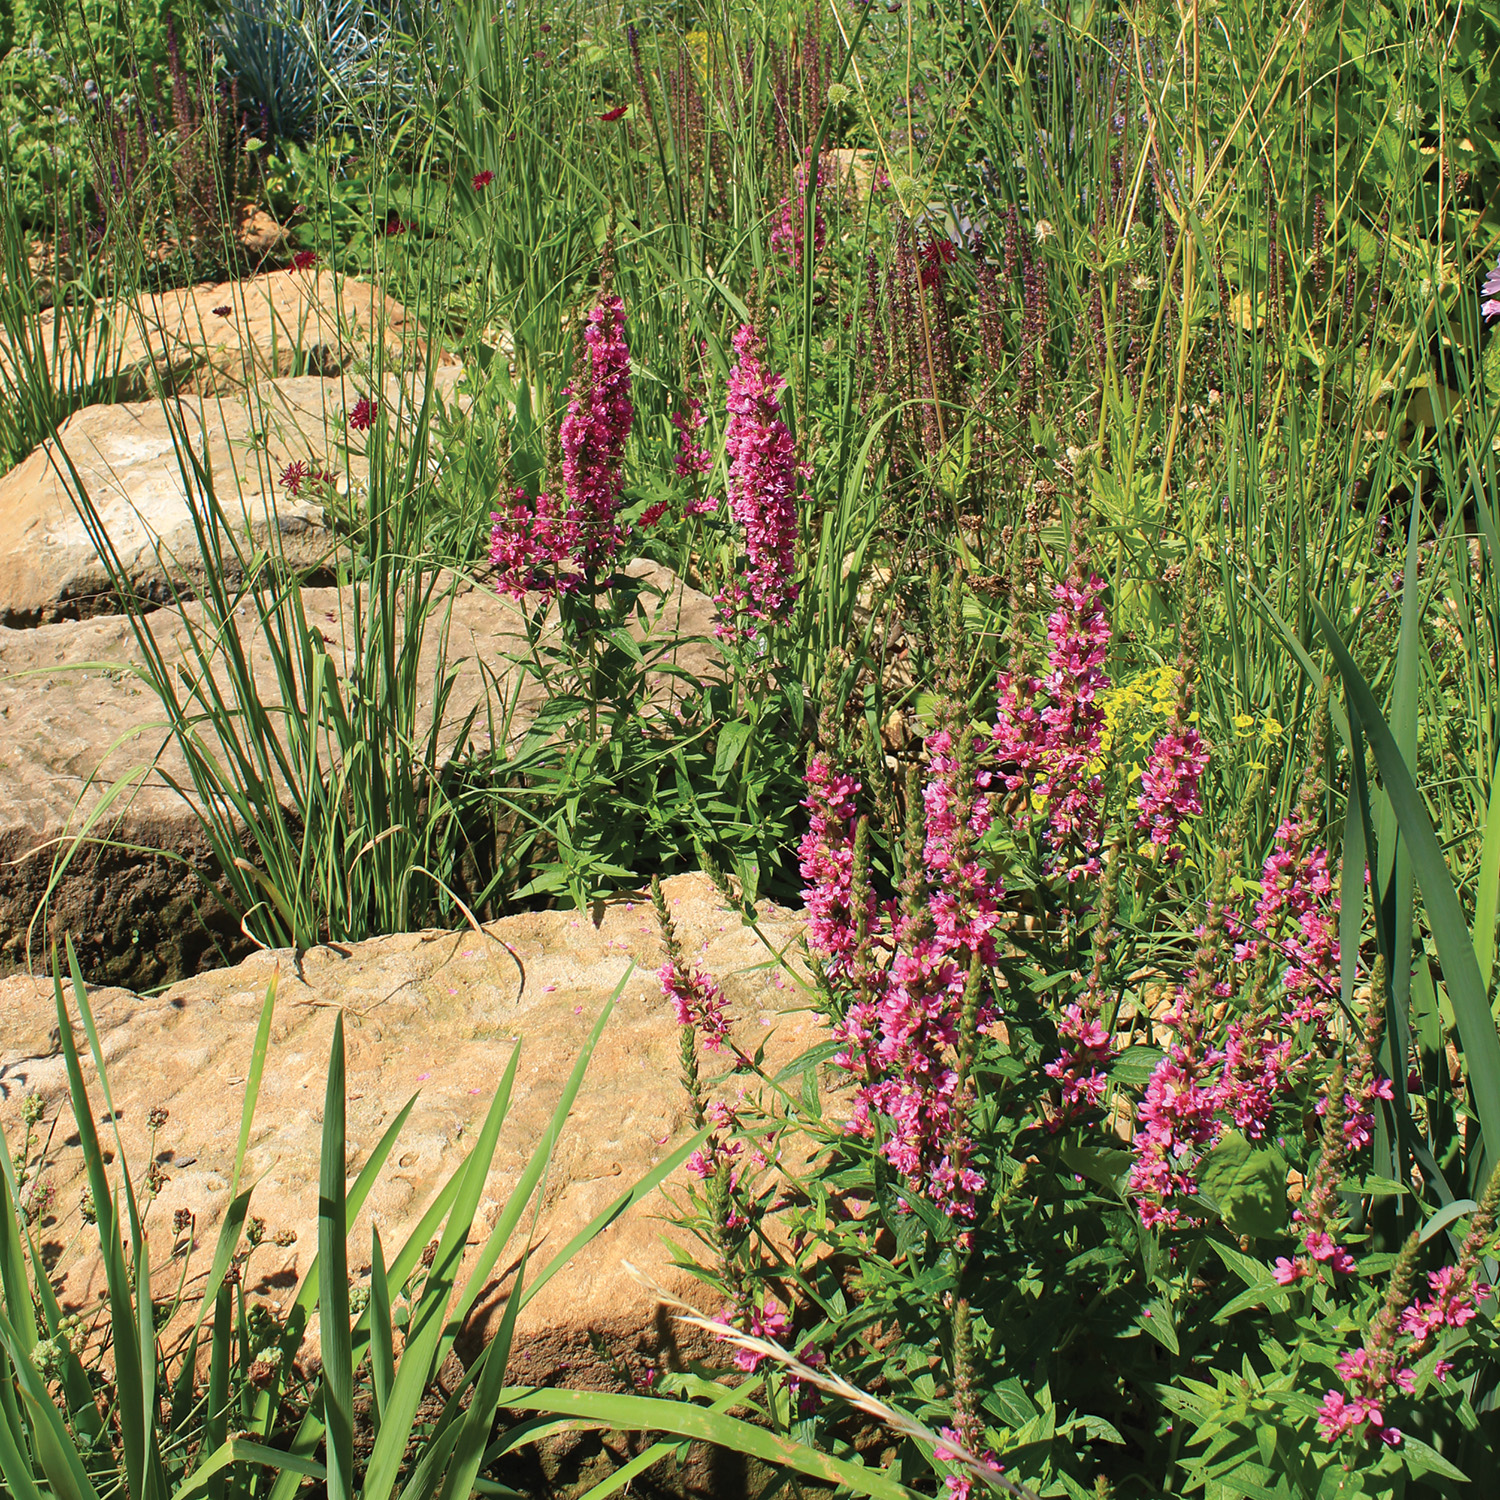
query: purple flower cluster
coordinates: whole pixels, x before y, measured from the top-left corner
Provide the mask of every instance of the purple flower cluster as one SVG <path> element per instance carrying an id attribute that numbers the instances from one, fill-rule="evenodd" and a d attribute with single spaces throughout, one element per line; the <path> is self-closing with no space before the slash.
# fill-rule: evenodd
<path id="1" fill-rule="evenodd" d="M 624 338 L 624 307 L 617 295 L 603 297 L 590 315 L 584 335 L 587 351 L 587 368 L 560 427 L 564 485 L 579 526 L 577 560 L 590 577 L 611 562 L 623 539 L 616 520 L 623 484 L 623 454 L 633 419 L 629 350 Z"/>
<path id="2" fill-rule="evenodd" d="M 1208 747 L 1191 724 L 1174 727 L 1156 740 L 1141 778 L 1137 825 L 1140 831 L 1149 832 L 1150 842 L 1164 849 L 1168 860 L 1179 859 L 1182 850 L 1174 842 L 1185 818 L 1201 815 L 1203 808 L 1200 792 L 1202 776 L 1210 757 Z"/>
<path id="3" fill-rule="evenodd" d="M 532 591 L 543 593 L 568 592 L 577 587 L 579 577 L 570 565 L 575 555 L 576 527 L 553 496 L 544 490 L 530 503 L 523 488 L 516 487 L 513 504 L 506 513 L 493 513 L 489 561 L 495 570 L 497 590 L 517 599 Z"/>
<path id="4" fill-rule="evenodd" d="M 1368 1434 L 1393 1447 L 1402 1441 L 1401 1431 L 1386 1422 L 1386 1407 L 1393 1396 L 1416 1394 L 1419 1376 L 1412 1366 L 1446 1330 L 1462 1330 L 1478 1316 L 1479 1306 L 1494 1290 L 1478 1276 L 1483 1257 L 1491 1251 L 1499 1184 L 1493 1175 L 1462 1245 L 1457 1264 L 1426 1273 L 1429 1297 L 1412 1301 L 1410 1287 L 1420 1240 L 1414 1233 L 1396 1264 L 1383 1307 L 1372 1324 L 1363 1346 L 1346 1353 L 1336 1367 L 1345 1389 L 1327 1391 L 1316 1422 L 1325 1439 L 1335 1443 L 1363 1426 Z M 1431 1377 L 1444 1384 L 1454 1365 L 1447 1358 L 1435 1360 Z"/>
<path id="5" fill-rule="evenodd" d="M 1168 1020 L 1178 1036 L 1156 1068 L 1139 1107 L 1131 1187 L 1144 1223 L 1173 1229 L 1182 1219 L 1172 1200 L 1196 1192 L 1195 1165 L 1230 1123 L 1252 1141 L 1266 1137 L 1276 1102 L 1288 1092 L 1298 1060 L 1297 1033 L 1308 1022 L 1322 1030 L 1338 975 L 1337 906 L 1325 848 L 1315 847 L 1301 821 L 1289 820 L 1278 829 L 1272 852 L 1265 861 L 1254 921 L 1259 937 L 1234 945 L 1234 964 L 1255 973 L 1250 1010 L 1227 1021 L 1221 1045 L 1211 1045 L 1204 1034 L 1205 1020 L 1183 989 Z M 1375 1076 L 1368 1039 L 1347 1092 L 1340 1076 L 1337 1119 L 1344 1150 L 1368 1144 L 1374 1098 L 1390 1098 L 1391 1084 Z M 1277 1279 L 1288 1284 L 1324 1264 L 1342 1272 L 1353 1264 L 1325 1231 L 1336 1195 L 1336 1182 L 1325 1192 L 1315 1189 L 1316 1211 L 1304 1216 L 1303 1256 L 1278 1262 Z M 1282 1010 L 1260 1004 L 1274 964 L 1279 967 Z M 1212 987 L 1217 1000 L 1229 995 L 1226 982 Z M 1226 930 L 1239 927 L 1226 917 Z"/>
<path id="6" fill-rule="evenodd" d="M 772 231 L 769 242 L 772 251 L 786 254 L 794 270 L 801 271 L 803 262 L 808 191 L 808 176 L 806 163 L 797 166 L 794 173 L 795 191 L 782 198 L 778 208 L 778 223 Z M 824 165 L 820 161 L 813 182 L 813 252 L 815 256 L 822 252 L 826 237 L 826 226 L 823 214 L 817 200 L 825 181 Z"/>
<path id="7" fill-rule="evenodd" d="M 1483 299 L 1481 306 L 1481 312 L 1486 321 L 1492 321 L 1500 317 L 1500 262 L 1486 275 L 1481 287 L 1481 295 Z"/>
<path id="8" fill-rule="evenodd" d="M 1477 1316 L 1479 1305 L 1491 1295 L 1493 1289 L 1486 1283 L 1475 1281 L 1462 1265 L 1452 1265 L 1427 1274 L 1431 1298 L 1413 1303 L 1404 1311 L 1400 1329 L 1412 1339 L 1414 1353 L 1420 1353 L 1444 1327 L 1462 1328 Z"/>
<path id="9" fill-rule="evenodd" d="M 591 313 L 585 330 L 586 366 L 575 387 L 560 432 L 565 503 L 544 490 L 531 505 L 519 490 L 509 510 L 492 514 L 490 560 L 496 571 L 496 585 L 500 592 L 517 598 L 530 591 L 570 593 L 595 580 L 613 561 L 624 539 L 617 518 L 623 485 L 623 456 L 634 413 L 630 392 L 630 358 L 624 335 L 624 309 L 620 297 L 605 295 Z"/>
<path id="10" fill-rule="evenodd" d="M 679 435 L 679 448 L 674 463 L 675 472 L 679 477 L 691 480 L 708 474 L 712 467 L 712 459 L 699 436 L 707 421 L 700 402 L 694 395 L 687 398 L 687 413 L 673 413 L 671 420 Z"/>
<path id="11" fill-rule="evenodd" d="M 694 1028 L 708 1050 L 720 1052 L 729 1030 L 725 998 L 719 986 L 699 970 L 687 971 L 669 959 L 658 972 L 657 977 L 665 995 L 671 1002 L 679 1025 Z"/>
<path id="12" fill-rule="evenodd" d="M 1050 648 L 1047 672 L 1039 679 L 1024 673 L 1005 672 L 999 679 L 997 722 L 992 736 L 1002 779 L 1008 790 L 1044 799 L 1047 837 L 1052 849 L 1051 868 L 1073 880 L 1100 873 L 1103 785 L 1097 769 L 1105 713 L 1100 699 L 1110 682 L 1103 666 L 1112 629 L 1101 599 L 1106 584 L 1076 561 L 1071 573 L 1054 590 L 1055 609 L 1048 619 Z"/>
<path id="13" fill-rule="evenodd" d="M 822 957 L 828 974 L 838 979 L 853 980 L 858 949 L 858 931 L 854 909 L 853 874 L 855 835 L 861 783 L 847 773 L 835 772 L 828 757 L 820 751 L 810 759 L 806 773 L 807 796 L 803 803 L 810 815 L 808 833 L 801 840 L 799 870 L 805 884 L 803 894 L 807 904 L 809 942 Z M 866 931 L 875 932 L 878 915 L 873 891 L 867 889 L 864 915 Z M 853 1061 L 840 1057 L 841 1065 L 854 1071 Z"/>
<path id="14" fill-rule="evenodd" d="M 1339 906 L 1326 849 L 1311 844 L 1311 830 L 1300 818 L 1284 820 L 1275 833 L 1273 851 L 1264 864 L 1261 881 L 1262 893 L 1255 907 L 1254 926 L 1260 942 L 1269 943 L 1288 961 L 1282 981 L 1291 1003 L 1288 1021 L 1324 1026 L 1338 986 L 1339 950 L 1337 931 Z M 1246 941 L 1236 948 L 1236 958 L 1243 960 L 1255 953 L 1257 941 Z"/>
<path id="15" fill-rule="evenodd" d="M 743 609 L 753 620 L 782 616 L 798 598 L 795 578 L 797 530 L 795 493 L 798 468 L 792 436 L 779 415 L 778 399 L 785 382 L 767 371 L 761 361 L 762 341 L 751 325 L 743 325 L 732 340 L 737 359 L 728 380 L 726 450 L 729 463 L 729 496 L 731 516 L 744 530 L 747 567 L 744 576 L 726 590 L 719 603 Z"/>
<path id="16" fill-rule="evenodd" d="M 1116 1054 L 1107 1032 L 1097 1017 L 1078 1004 L 1070 1004 L 1065 1008 L 1057 1029 L 1061 1046 L 1059 1057 L 1045 1066 L 1044 1073 L 1060 1085 L 1064 1115 L 1052 1125 L 1058 1129 L 1072 1111 L 1095 1108 L 1100 1102 L 1107 1079 L 1101 1069 L 1114 1059 Z"/>
<path id="17" fill-rule="evenodd" d="M 835 1060 L 860 1081 L 851 1129 L 872 1133 L 874 1114 L 884 1119 L 882 1152 L 906 1180 L 956 1219 L 971 1220 L 985 1179 L 969 1164 L 973 1148 L 965 1125 L 958 1052 L 971 960 L 991 964 L 1002 888 L 973 849 L 992 821 L 990 773 L 971 769 L 946 728 L 928 737 L 929 772 L 923 796 L 927 897 L 916 914 L 857 895 L 854 868 L 858 781 L 834 772 L 824 756 L 814 756 L 808 772 L 811 824 L 799 851 L 810 918 L 809 939 L 830 977 L 852 986 L 856 993 L 835 1029 L 841 1049 Z M 973 998 L 975 1025 L 989 1025 L 994 1008 Z"/>
<path id="18" fill-rule="evenodd" d="M 1178 1035 L 1154 1070 L 1137 1111 L 1137 1126 L 1132 1147 L 1135 1157 L 1128 1184 L 1142 1222 L 1147 1228 L 1176 1228 L 1184 1221 L 1183 1209 L 1173 1200 L 1197 1193 L 1196 1167 L 1203 1154 L 1217 1141 L 1224 1127 L 1219 1117 L 1222 1052 L 1206 1045 L 1190 988 L 1183 987 L 1167 1019 Z"/>

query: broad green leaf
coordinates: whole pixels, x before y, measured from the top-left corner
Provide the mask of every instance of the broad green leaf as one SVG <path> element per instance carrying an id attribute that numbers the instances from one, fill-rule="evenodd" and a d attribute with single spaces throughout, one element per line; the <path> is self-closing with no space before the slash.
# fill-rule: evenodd
<path id="1" fill-rule="evenodd" d="M 1281 1153 L 1272 1146 L 1257 1146 L 1235 1130 L 1226 1131 L 1199 1168 L 1198 1177 L 1201 1190 L 1215 1203 L 1227 1227 L 1233 1234 L 1267 1238 L 1280 1234 L 1287 1224 L 1287 1164 Z"/>

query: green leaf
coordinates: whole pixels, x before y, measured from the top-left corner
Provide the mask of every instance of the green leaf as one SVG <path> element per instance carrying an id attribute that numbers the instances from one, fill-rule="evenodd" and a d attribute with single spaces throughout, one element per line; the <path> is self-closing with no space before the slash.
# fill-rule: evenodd
<path id="1" fill-rule="evenodd" d="M 1310 603 L 1342 678 L 1352 711 L 1357 714 L 1370 741 L 1426 904 L 1430 926 L 1463 1045 L 1463 1060 L 1484 1137 L 1483 1165 L 1471 1175 L 1476 1184 L 1483 1182 L 1500 1143 L 1500 1040 L 1481 979 L 1470 934 L 1430 816 L 1403 757 L 1371 691 L 1329 617 L 1315 598 Z"/>
<path id="2" fill-rule="evenodd" d="M 347 1248 L 345 1097 L 345 1051 L 343 1016 L 340 1011 L 335 1020 L 325 1095 L 320 1171 L 318 1232 L 320 1265 L 319 1322 L 322 1344 L 322 1408 L 327 1440 L 327 1486 L 330 1500 L 351 1500 L 354 1492 L 353 1453 L 353 1371 L 350 1335 Z"/>
<path id="3" fill-rule="evenodd" d="M 771 1464 L 787 1467 L 830 1485 L 842 1484 L 855 1495 L 875 1500 L 917 1500 L 916 1493 L 883 1471 L 840 1460 L 749 1423 L 686 1402 L 592 1391 L 559 1389 L 536 1391 L 515 1390 L 502 1392 L 498 1404 L 512 1410 L 542 1412 L 596 1421 L 620 1431 L 655 1431 L 706 1442 Z"/>
<path id="4" fill-rule="evenodd" d="M 1138 1043 L 1126 1049 L 1108 1070 L 1111 1083 L 1133 1089 L 1142 1089 L 1148 1084 L 1152 1074 L 1164 1055 L 1162 1049 Z"/>
<path id="5" fill-rule="evenodd" d="M 1445 1230 L 1456 1220 L 1474 1213 L 1479 1206 L 1474 1200 L 1466 1198 L 1447 1204 L 1430 1218 L 1422 1228 L 1420 1240 L 1423 1244 Z"/>
<path id="6" fill-rule="evenodd" d="M 1163 1299 L 1156 1299 L 1145 1307 L 1135 1325 L 1174 1355 L 1180 1354 L 1179 1340 L 1171 1316 L 1170 1308 Z"/>
<path id="7" fill-rule="evenodd" d="M 1426 1474 L 1435 1474 L 1454 1483 L 1469 1483 L 1469 1478 L 1428 1444 L 1403 1432 L 1401 1447 L 1401 1452 L 1408 1468 L 1415 1478 Z"/>
<path id="8" fill-rule="evenodd" d="M 1492 776 L 1475 904 L 1474 949 L 1482 983 L 1487 994 L 1494 981 L 1495 934 L 1497 914 L 1497 903 L 1500 899 L 1500 763 Z M 1500 349 L 1500 340 L 1491 339 L 1491 345 Z"/>
<path id="9" fill-rule="evenodd" d="M 1286 1183 L 1287 1167 L 1284 1157 L 1273 1146 L 1257 1146 L 1235 1130 L 1226 1131 L 1197 1172 L 1201 1191 L 1215 1203 L 1226 1226 L 1235 1234 L 1266 1238 L 1282 1233 L 1287 1221 Z"/>

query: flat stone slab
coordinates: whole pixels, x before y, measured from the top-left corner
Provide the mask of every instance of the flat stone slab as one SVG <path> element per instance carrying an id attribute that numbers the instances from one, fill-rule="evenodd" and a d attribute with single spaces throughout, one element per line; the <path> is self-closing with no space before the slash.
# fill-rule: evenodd
<path id="1" fill-rule="evenodd" d="M 382 350 L 387 368 L 405 370 L 425 367 L 428 347 L 417 319 L 400 303 L 370 283 L 323 269 L 272 271 L 246 279 L 142 294 L 114 306 L 95 320 L 82 349 L 55 350 L 53 319 L 42 318 L 32 356 L 51 369 L 67 364 L 107 374 L 119 373 L 128 395 L 155 396 L 158 381 L 177 393 L 218 394 L 241 391 L 263 380 L 297 374 L 334 375 Z M 10 348 L 0 339 L 0 370 L 8 370 L 14 360 Z M 440 351 L 435 363 L 455 364 L 452 354 Z"/>
<path id="2" fill-rule="evenodd" d="M 108 573 L 74 501 L 79 483 L 90 499 L 134 590 L 147 601 L 171 597 L 170 581 L 196 592 L 205 568 L 193 516 L 207 516 L 206 487 L 194 465 L 207 472 L 212 493 L 247 553 L 273 542 L 289 568 L 305 574 L 327 564 L 335 539 L 324 522 L 324 504 L 310 485 L 293 495 L 279 480 L 288 466 L 298 462 L 335 475 L 334 487 L 345 493 L 368 477 L 364 437 L 347 427 L 347 415 L 366 391 L 347 379 L 295 375 L 236 394 L 179 398 L 171 412 L 159 401 L 93 405 L 74 414 L 59 429 L 58 439 L 44 444 L 0 480 L 0 623 L 21 626 L 118 608 Z M 388 413 L 409 412 L 416 387 L 391 374 L 382 392 Z M 434 371 L 434 395 L 445 403 L 452 401 L 462 368 L 449 365 Z"/>
<path id="3" fill-rule="evenodd" d="M 513 1097 L 470 1243 L 471 1262 L 545 1129 L 583 1043 L 617 985 L 626 980 L 549 1168 L 531 1263 L 537 1268 L 692 1132 L 679 1065 L 679 1028 L 653 974 L 665 957 L 649 900 L 622 898 L 588 912 L 542 912 L 505 918 L 477 932 L 424 932 L 301 954 L 263 952 L 233 968 L 197 976 L 149 998 L 110 988 L 91 992 L 125 1155 L 137 1178 L 147 1163 L 147 1111 L 160 1105 L 170 1117 L 153 1142 L 168 1180 L 150 1209 L 151 1251 L 164 1289 L 181 1274 L 172 1246 L 194 1242 L 189 1291 L 201 1288 L 226 1206 L 253 1037 L 271 975 L 280 974 L 274 1022 L 243 1182 L 255 1185 L 249 1212 L 265 1220 L 265 1241 L 250 1257 L 244 1283 L 254 1296 L 285 1308 L 316 1250 L 321 1116 L 334 1017 L 345 1017 L 349 1182 L 412 1093 L 420 1096 L 348 1239 L 351 1280 L 368 1287 L 372 1224 L 392 1258 L 471 1146 L 515 1046 L 522 1049 Z M 674 1268 L 663 1238 L 666 1204 L 657 1195 L 623 1216 L 582 1251 L 521 1313 L 511 1378 L 542 1381 L 567 1372 L 568 1383 L 613 1383 L 609 1367 L 591 1347 L 591 1334 L 638 1372 L 667 1353 L 672 1326 L 657 1319 L 654 1299 L 621 1266 L 627 1259 L 665 1289 L 703 1304 L 703 1287 Z M 16 976 L 0 982 L 0 1130 L 18 1145 L 23 1098 L 34 1091 L 44 1100 L 45 1179 L 55 1188 L 55 1206 L 38 1227 L 64 1306 L 93 1310 L 104 1296 L 97 1233 L 78 1218 L 84 1163 L 76 1147 L 63 1061 L 49 1039 L 56 1021 L 51 980 Z M 723 908 L 710 882 L 694 873 L 664 883 L 682 945 L 724 983 L 736 1042 L 751 1056 L 763 1044 L 772 1074 L 824 1038 L 798 979 L 780 973 L 772 953 L 795 942 L 797 918 L 767 905 L 758 920 L 769 946 Z M 470 1340 L 497 1323 L 512 1269 L 526 1239 L 528 1215 L 481 1297 Z M 711 1092 L 731 1102 L 762 1087 L 750 1072 L 717 1081 Z M 193 1214 L 190 1236 L 171 1233 L 175 1210 Z M 104 1106 L 91 1063 L 84 1064 L 97 1118 Z M 708 1057 L 707 1078 L 731 1064 Z"/>
<path id="4" fill-rule="evenodd" d="M 0 631 L 0 971 L 45 959 L 46 932 L 71 932 L 83 947 L 89 977 L 126 976 L 138 988 L 179 976 L 215 959 L 213 933 L 237 940 L 237 923 L 218 910 L 211 886 L 213 863 L 191 804 L 172 785 L 191 787 L 188 767 L 169 731 L 159 697 L 131 668 L 144 660 L 130 618 L 117 614 Z M 489 589 L 453 580 L 451 596 L 440 588 L 423 642 L 418 681 L 435 683 L 447 618 L 446 661 L 457 670 L 445 716 L 444 755 L 460 752 L 455 733 L 470 708 L 487 700 L 513 709 L 511 732 L 522 734 L 545 696 L 535 678 L 511 664 L 526 646 L 522 607 Z M 629 571 L 644 582 L 645 621 L 633 624 L 632 635 L 663 653 L 654 683 L 660 708 L 669 712 L 682 691 L 669 672 L 675 666 L 701 678 L 715 672 L 714 603 L 656 564 L 640 560 Z M 309 587 L 300 593 L 305 620 L 318 634 L 341 683 L 348 684 L 356 660 L 353 592 Z M 144 616 L 165 658 L 199 675 L 188 626 L 204 624 L 203 605 L 195 603 Z M 275 667 L 251 599 L 237 617 L 242 642 L 264 701 L 280 704 Z M 481 712 L 468 742 L 478 750 L 489 749 L 487 716 Z M 70 856 L 71 839 L 86 832 L 90 841 Z M 32 921 L 45 898 L 45 919 Z M 419 713 L 430 713 L 430 689 Z M 214 676 L 225 682 L 219 657 Z"/>

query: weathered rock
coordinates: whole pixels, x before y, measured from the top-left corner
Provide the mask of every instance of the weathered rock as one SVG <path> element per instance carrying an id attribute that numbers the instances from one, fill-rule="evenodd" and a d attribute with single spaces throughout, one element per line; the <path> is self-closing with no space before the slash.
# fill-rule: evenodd
<path id="1" fill-rule="evenodd" d="M 426 343 L 416 317 L 369 282 L 337 276 L 327 269 L 273 271 L 242 280 L 141 294 L 94 319 L 83 347 L 66 349 L 64 365 L 121 377 L 124 395 L 155 396 L 158 380 L 177 393 L 215 394 L 241 391 L 263 379 L 306 373 L 334 376 L 383 349 L 385 366 L 396 371 L 424 368 L 427 358 Z M 54 319 L 39 322 L 36 355 L 54 365 Z M 0 341 L 0 372 L 8 368 L 9 349 Z M 434 362 L 447 366 L 457 362 L 444 350 Z"/>
<path id="2" fill-rule="evenodd" d="M 91 992 L 125 1156 L 138 1179 L 152 1145 L 168 1179 L 151 1211 L 153 1253 L 164 1285 L 176 1284 L 181 1262 L 168 1262 L 173 1211 L 192 1212 L 193 1288 L 200 1286 L 226 1206 L 252 1041 L 269 980 L 279 971 L 275 1018 L 243 1181 L 255 1184 L 250 1211 L 265 1220 L 266 1240 L 250 1259 L 245 1283 L 254 1295 L 284 1306 L 316 1250 L 321 1118 L 333 1020 L 344 1015 L 347 1052 L 347 1170 L 351 1181 L 394 1116 L 415 1091 L 420 1097 L 348 1240 L 350 1272 L 366 1285 L 373 1224 L 392 1257 L 467 1152 L 515 1045 L 523 1048 L 509 1112 L 470 1242 L 471 1260 L 543 1133 L 584 1040 L 617 986 L 624 985 L 550 1165 L 531 1259 L 535 1270 L 690 1133 L 685 1096 L 679 1082 L 679 1029 L 652 973 L 664 956 L 648 899 L 602 903 L 593 913 L 551 912 L 508 917 L 477 932 L 427 932 L 302 953 L 267 953 L 145 998 L 114 989 Z M 627 1259 L 670 1292 L 701 1299 L 701 1287 L 671 1267 L 658 1195 L 622 1217 L 579 1253 L 522 1312 L 513 1360 L 516 1378 L 608 1381 L 589 1335 L 636 1368 L 658 1357 L 668 1326 L 657 1322 L 653 1297 L 621 1268 Z M 0 1127 L 15 1145 L 23 1098 L 35 1091 L 45 1100 L 45 1177 L 55 1188 L 55 1216 L 42 1219 L 40 1237 L 65 1306 L 93 1309 L 104 1294 L 96 1235 L 78 1220 L 83 1161 L 75 1146 L 64 1066 L 49 1038 L 56 1021 L 51 982 L 17 976 L 0 982 Z M 706 878 L 688 874 L 665 883 L 683 945 L 725 984 L 737 1043 L 749 1054 L 764 1044 L 771 1073 L 821 1039 L 819 1025 L 773 959 L 795 937 L 794 917 L 769 906 L 760 915 L 761 938 L 724 910 Z M 527 1232 L 523 1226 L 499 1260 L 474 1325 L 493 1323 Z M 714 1086 L 723 1098 L 760 1086 L 748 1071 Z M 146 1112 L 165 1107 L 169 1123 L 151 1140 Z M 100 1088 L 86 1065 L 96 1117 L 102 1107 Z"/>
<path id="3" fill-rule="evenodd" d="M 236 231 L 236 239 L 239 246 L 251 256 L 263 258 L 285 249 L 290 239 L 289 231 L 264 210 L 247 204 L 241 211 Z"/>
<path id="4" fill-rule="evenodd" d="M 50 934 L 72 933 L 85 949 L 86 974 L 146 986 L 166 982 L 215 958 L 215 941 L 234 951 L 239 927 L 214 901 L 215 870 L 192 807 L 171 785 L 191 786 L 187 764 L 169 733 L 158 696 L 131 668 L 143 659 L 131 620 L 115 615 L 0 632 L 0 969 L 41 960 Z M 543 694 L 538 684 L 511 664 L 526 644 L 520 606 L 485 588 L 455 583 L 445 654 L 457 671 L 446 713 L 445 753 L 466 713 L 495 690 L 514 702 L 513 734 L 528 725 Z M 632 626 L 634 635 L 666 650 L 657 680 L 664 703 L 676 691 L 666 673 L 674 666 L 701 678 L 715 670 L 712 601 L 644 560 L 630 569 L 654 593 L 642 593 L 647 619 Z M 305 620 L 320 636 L 341 682 L 350 680 L 355 636 L 352 595 L 347 589 L 304 589 L 301 596 Z M 167 662 L 182 661 L 196 672 L 187 623 L 203 624 L 203 606 L 192 603 L 183 615 L 170 608 L 143 617 Z M 238 621 L 243 646 L 265 702 L 281 703 L 268 644 L 247 602 Z M 436 682 L 447 597 L 441 591 L 421 651 L 419 681 Z M 488 720 L 481 714 L 470 743 L 487 747 Z M 70 855 L 71 838 L 84 832 L 92 842 Z M 46 919 L 32 923 L 45 896 Z M 220 657 L 215 678 L 227 685 Z"/>
<path id="5" fill-rule="evenodd" d="M 205 568 L 193 518 L 207 514 L 204 483 L 194 472 L 195 459 L 210 477 L 211 492 L 238 535 L 264 547 L 274 529 L 287 566 L 306 573 L 326 564 L 333 540 L 323 521 L 324 507 L 310 485 L 300 499 L 279 482 L 284 469 L 294 461 L 334 473 L 339 488 L 362 482 L 368 473 L 362 436 L 347 429 L 345 417 L 365 391 L 345 379 L 298 376 L 264 382 L 248 393 L 178 399 L 170 412 L 160 401 L 88 406 L 62 425 L 57 441 L 47 443 L 0 480 L 0 621 L 11 626 L 85 615 L 117 607 L 108 572 L 73 501 L 79 484 L 87 494 L 136 592 L 146 600 L 169 597 L 168 579 L 195 591 Z M 434 372 L 434 394 L 450 402 L 463 370 L 449 365 Z M 387 408 L 409 410 L 415 386 L 386 379 Z"/>

